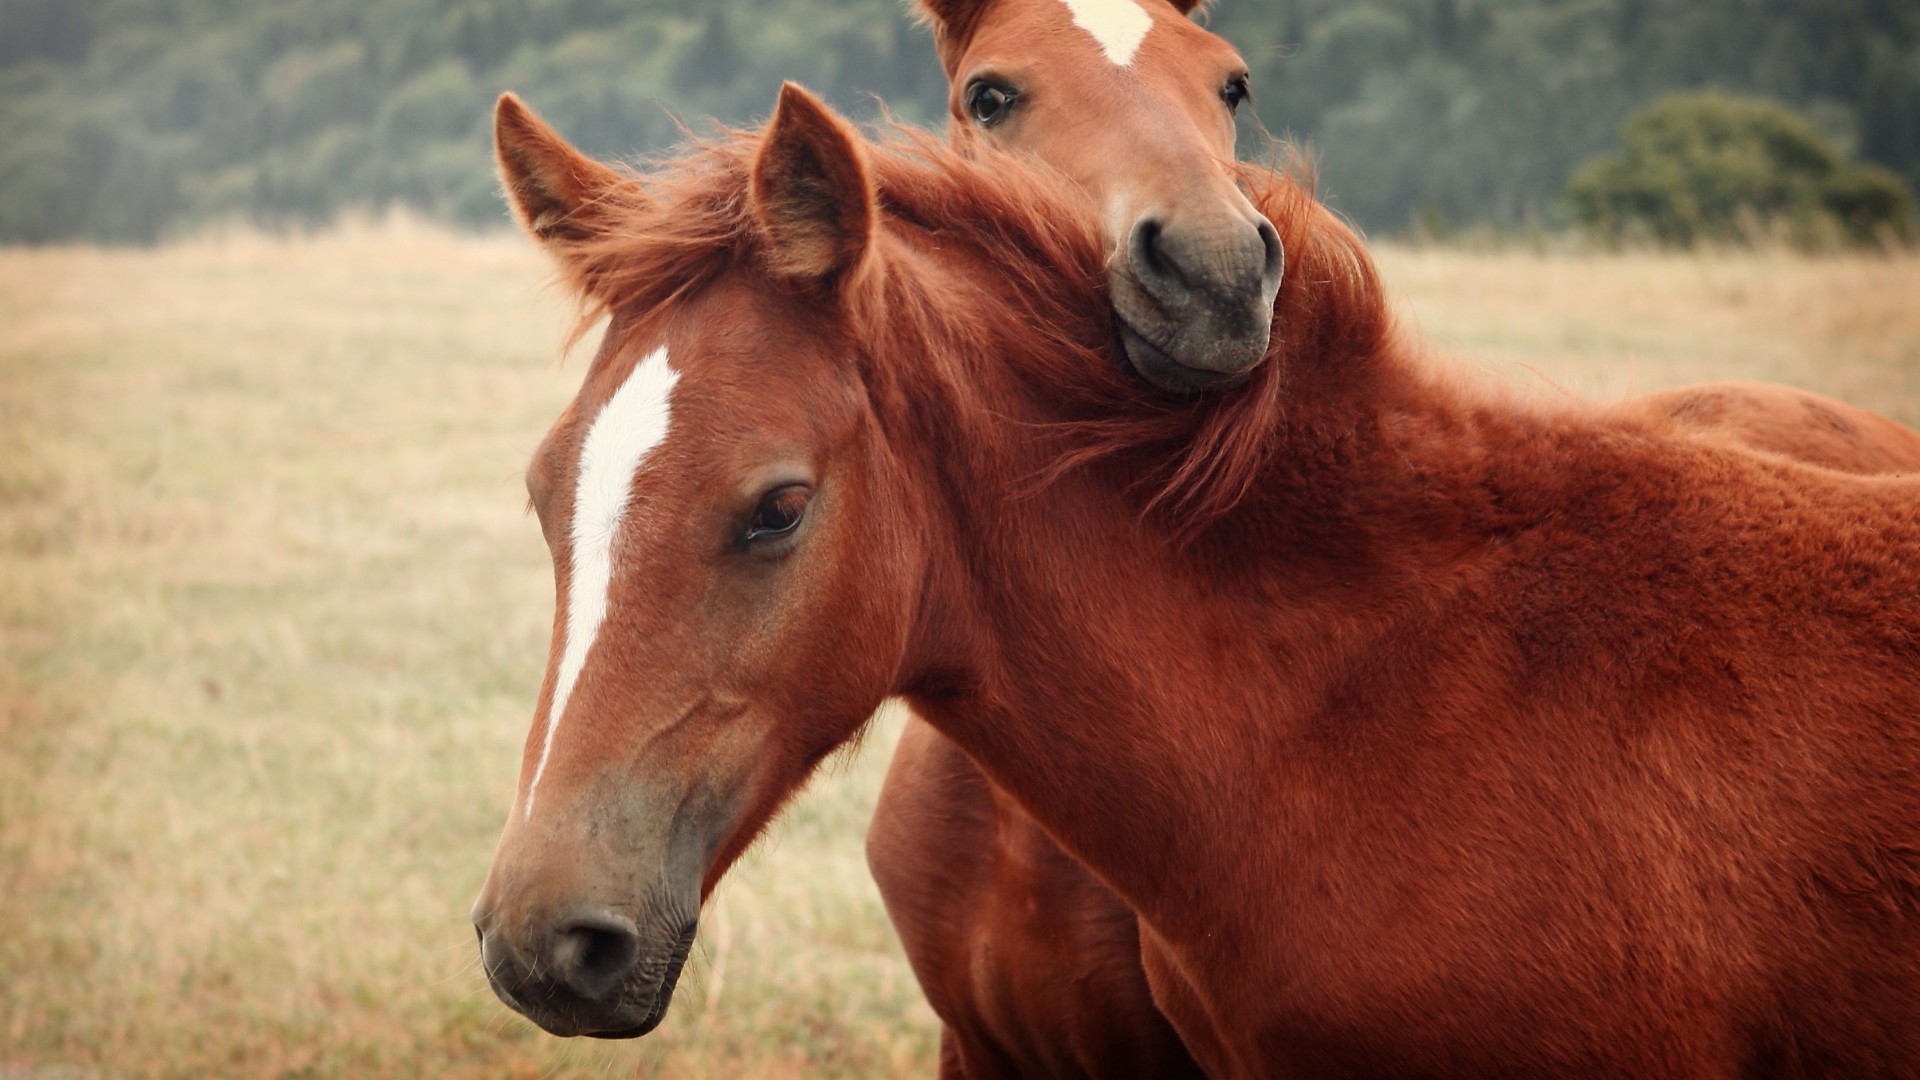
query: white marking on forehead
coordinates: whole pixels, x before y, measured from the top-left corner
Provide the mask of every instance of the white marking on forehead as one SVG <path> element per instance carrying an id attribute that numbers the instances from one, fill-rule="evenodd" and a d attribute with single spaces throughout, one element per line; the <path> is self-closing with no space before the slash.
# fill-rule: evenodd
<path id="1" fill-rule="evenodd" d="M 1074 22 L 1096 39 L 1111 62 L 1122 67 L 1130 65 L 1140 45 L 1152 27 L 1152 19 L 1136 0 L 1061 0 L 1069 8 Z"/>
<path id="2" fill-rule="evenodd" d="M 643 359 L 596 415 L 583 443 L 578 470 L 570 535 L 571 555 L 564 648 L 548 715 L 542 752 L 527 794 L 524 817 L 530 821 L 536 791 L 553 747 L 555 734 L 606 612 L 612 569 L 612 546 L 630 499 L 634 478 L 645 456 L 666 437 L 670 419 L 669 395 L 678 378 L 664 345 Z"/>

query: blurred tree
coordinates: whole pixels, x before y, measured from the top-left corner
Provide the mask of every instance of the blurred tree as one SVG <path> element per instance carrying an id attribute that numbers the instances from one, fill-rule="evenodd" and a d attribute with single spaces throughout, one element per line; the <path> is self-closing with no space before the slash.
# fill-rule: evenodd
<path id="1" fill-rule="evenodd" d="M 1623 149 L 1583 165 L 1570 179 L 1565 195 L 1575 222 L 1608 240 L 1643 236 L 1669 245 L 1746 239 L 1756 230 L 1784 229 L 1798 243 L 1817 243 L 1836 236 L 1857 243 L 1884 237 L 1911 239 L 1915 227 L 1912 198 L 1898 178 L 1887 170 L 1846 164 L 1810 121 L 1777 103 L 1711 92 L 1670 95 L 1630 118 L 1621 131 Z"/>
<path id="2" fill-rule="evenodd" d="M 733 36 L 725 10 L 714 5 L 707 10 L 699 36 L 684 50 L 674 66 L 675 84 L 682 88 L 724 85 L 733 72 L 737 71 L 743 62 L 742 53 Z"/>
<path id="3" fill-rule="evenodd" d="M 8 0 L 0 5 L 0 66 L 31 58 L 71 62 L 84 58 L 93 36 L 94 14 L 92 0 Z"/>
<path id="4" fill-rule="evenodd" d="M 660 151 L 707 115 L 739 124 L 765 115 L 781 79 L 801 81 L 856 115 L 873 116 L 875 94 L 906 122 L 942 123 L 945 87 L 926 34 L 912 27 L 900 0 L 728 0 L 699 5 L 631 0 L 0 0 L 0 241 L 138 238 L 212 219 L 324 220 L 349 207 L 401 202 L 461 220 L 497 222 L 486 120 L 495 94 L 517 89 L 588 150 L 605 155 Z M 1324 196 L 1361 224 L 1380 231 L 1431 223 L 1558 224 L 1568 205 L 1558 199 L 1576 165 L 1602 151 L 1629 113 L 1669 92 L 1708 86 L 1773 98 L 1810 114 L 1851 153 L 1892 171 L 1907 187 L 1920 183 L 1920 0 L 1262 0 L 1217 0 L 1199 17 L 1241 49 L 1253 71 L 1256 106 L 1243 119 L 1314 143 Z M 1889 197 L 1887 173 L 1855 176 L 1832 196 L 1835 220 L 1858 220 Z"/>

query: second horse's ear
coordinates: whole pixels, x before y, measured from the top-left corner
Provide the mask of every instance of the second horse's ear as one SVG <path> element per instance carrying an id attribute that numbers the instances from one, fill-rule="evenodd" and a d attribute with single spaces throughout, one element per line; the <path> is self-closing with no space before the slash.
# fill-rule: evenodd
<path id="1" fill-rule="evenodd" d="M 597 212 L 612 191 L 630 182 L 619 172 L 578 152 L 512 94 L 503 94 L 498 101 L 495 114 L 495 141 L 499 170 L 511 209 L 524 228 L 550 250 L 568 241 L 588 240 L 600 234 L 604 226 Z"/>
<path id="2" fill-rule="evenodd" d="M 958 52 L 964 49 L 973 32 L 975 25 L 991 0 L 912 0 L 911 7 L 917 16 L 933 30 L 937 48 L 950 76 L 958 59 Z"/>
<path id="3" fill-rule="evenodd" d="M 754 162 L 751 183 L 751 208 L 764 236 L 766 257 L 773 272 L 798 284 L 825 287 L 850 279 L 867 257 L 876 221 L 876 199 L 862 142 L 850 124 L 805 90 L 791 83 L 784 84 Z"/>

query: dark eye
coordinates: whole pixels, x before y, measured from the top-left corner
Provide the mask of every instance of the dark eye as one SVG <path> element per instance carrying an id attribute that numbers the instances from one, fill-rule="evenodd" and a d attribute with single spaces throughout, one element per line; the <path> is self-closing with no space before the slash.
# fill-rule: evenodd
<path id="1" fill-rule="evenodd" d="M 1240 105 L 1251 98 L 1251 94 L 1247 75 L 1239 74 L 1228 80 L 1221 90 L 1221 96 L 1231 112 L 1236 112 Z"/>
<path id="2" fill-rule="evenodd" d="M 775 539 L 793 533 L 803 518 L 811 495 L 807 488 L 796 486 L 789 486 L 775 491 L 763 498 L 754 513 L 744 537 L 747 543 Z"/>
<path id="3" fill-rule="evenodd" d="M 1005 119 L 1017 98 L 1016 93 L 1010 88 L 983 81 L 976 81 L 968 87 L 965 97 L 966 111 L 973 120 L 985 126 L 992 126 Z"/>

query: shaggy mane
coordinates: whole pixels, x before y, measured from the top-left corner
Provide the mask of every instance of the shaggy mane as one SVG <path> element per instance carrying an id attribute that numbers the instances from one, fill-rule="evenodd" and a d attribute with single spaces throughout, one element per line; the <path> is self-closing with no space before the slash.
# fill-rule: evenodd
<path id="1" fill-rule="evenodd" d="M 957 305 L 915 288 L 911 263 L 892 259 L 851 287 L 845 306 L 855 336 L 877 357 L 923 353 L 927 343 L 974 353 L 961 364 L 1004 363 L 1056 420 L 1043 433 L 1060 441 L 1051 466 L 1035 480 L 1039 489 L 1073 470 L 1104 461 L 1124 462 L 1144 512 L 1162 517 L 1177 536 L 1190 539 L 1247 499 L 1286 432 L 1289 395 L 1302 368 L 1363 361 L 1385 341 L 1389 320 L 1374 268 L 1356 236 L 1316 201 L 1297 157 L 1286 171 L 1241 167 L 1248 195 L 1279 231 L 1286 260 L 1267 357 L 1241 386 L 1191 399 L 1174 398 L 1147 385 L 1125 366 L 1106 295 L 1103 245 L 1094 209 L 1064 176 L 1041 165 L 964 140 L 957 148 L 897 125 L 866 143 L 869 170 L 878 191 L 880 230 L 915 248 L 963 249 L 991 279 L 991 304 Z M 588 237 L 554 242 L 563 274 L 582 300 L 569 343 L 577 342 L 602 316 L 613 314 L 621 336 L 647 333 L 663 314 L 734 266 L 765 258 L 747 195 L 760 132 L 726 129 L 666 161 L 623 170 L 628 178 L 582 212 L 597 220 Z M 1020 342 L 1018 356 L 983 356 L 994 343 Z"/>

